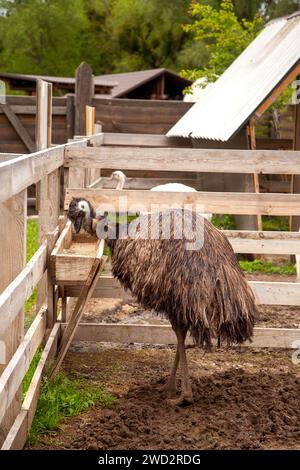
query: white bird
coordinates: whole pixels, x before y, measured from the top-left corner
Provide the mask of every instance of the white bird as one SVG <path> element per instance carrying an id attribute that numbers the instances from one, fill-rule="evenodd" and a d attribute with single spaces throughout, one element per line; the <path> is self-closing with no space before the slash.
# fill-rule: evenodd
<path id="1" fill-rule="evenodd" d="M 154 186 L 150 191 L 163 192 L 197 192 L 195 188 L 185 185 L 181 183 L 166 183 L 166 184 Z M 113 179 L 117 181 L 116 189 L 123 190 L 126 180 L 126 175 L 122 171 L 118 170 L 111 173 L 110 179 Z M 212 214 L 208 213 L 202 213 L 202 216 L 206 218 L 207 220 L 211 221 Z"/>

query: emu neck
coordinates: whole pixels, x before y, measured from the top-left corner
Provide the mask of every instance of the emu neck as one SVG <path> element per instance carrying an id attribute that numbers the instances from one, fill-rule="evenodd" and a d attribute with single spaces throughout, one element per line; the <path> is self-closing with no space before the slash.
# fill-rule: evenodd
<path id="1" fill-rule="evenodd" d="M 107 244 L 111 251 L 113 255 L 117 242 L 125 231 L 128 232 L 128 223 L 122 223 L 116 222 L 115 227 L 115 228 L 109 225 L 111 224 L 108 224 L 107 238 Z"/>

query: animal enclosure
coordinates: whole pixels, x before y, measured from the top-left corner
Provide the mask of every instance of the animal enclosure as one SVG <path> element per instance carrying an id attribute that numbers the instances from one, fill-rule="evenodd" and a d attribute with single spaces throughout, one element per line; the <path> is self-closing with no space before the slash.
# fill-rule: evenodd
<path id="1" fill-rule="evenodd" d="M 201 203 L 205 212 L 221 214 L 300 216 L 300 194 L 217 193 L 213 192 L 173 193 L 156 193 L 148 190 L 154 185 L 170 181 L 184 181 L 193 186 L 194 175 L 203 172 L 216 172 L 271 174 L 300 174 L 300 151 L 238 150 L 211 150 L 176 147 L 176 139 L 169 139 L 162 135 L 114 133 L 102 133 L 78 138 L 69 143 L 48 148 L 16 158 L 8 156 L 0 165 L 0 194 L 1 210 L 7 222 L 0 227 L 2 248 L 1 253 L 0 336 L 7 353 L 1 366 L 0 393 L 1 449 L 23 448 L 35 412 L 42 375 L 56 353 L 61 336 L 70 319 L 66 308 L 68 298 L 78 297 L 95 256 L 97 240 L 86 235 L 74 236 L 70 223 L 60 216 L 59 201 L 60 168 L 63 168 L 65 179 L 65 211 L 73 196 L 87 198 L 95 207 L 104 203 L 113 203 L 117 208 L 120 195 L 127 198 L 128 204 L 150 212 L 152 204 L 167 204 L 172 206 L 189 204 L 194 208 Z M 136 325 L 80 323 L 75 335 L 75 340 L 129 343 L 175 344 L 175 336 L 170 326 L 162 325 Z M 236 253 L 300 254 L 300 234 L 296 232 L 225 231 Z M 259 304 L 276 305 L 300 305 L 300 282 L 273 282 L 253 281 L 249 282 Z M 26 227 L 26 188 L 38 182 L 40 186 L 39 220 L 40 228 L 40 248 L 25 267 L 24 261 L 24 243 Z M 252 346 L 259 347 L 293 348 L 294 341 L 300 339 L 300 329 L 268 328 L 256 328 Z M 99 277 L 94 293 L 94 297 L 105 298 L 121 297 L 125 294 L 119 283 L 111 276 L 108 270 Z M 23 305 L 38 284 L 38 312 L 28 331 L 23 335 L 24 312 Z M 20 398 L 20 387 L 35 353 L 41 344 L 45 344 L 41 358 L 23 403 Z M 111 183 L 104 175 L 112 170 L 124 170 L 129 176 L 126 189 L 120 192 L 112 188 Z M 62 299 L 62 312 L 58 311 L 58 298 Z M 168 171 L 168 178 L 162 176 Z"/>

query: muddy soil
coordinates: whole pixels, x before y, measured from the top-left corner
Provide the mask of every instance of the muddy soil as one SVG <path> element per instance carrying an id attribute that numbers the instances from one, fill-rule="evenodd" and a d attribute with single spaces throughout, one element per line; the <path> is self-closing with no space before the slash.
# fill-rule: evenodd
<path id="1" fill-rule="evenodd" d="M 161 387 L 167 378 L 175 352 L 173 347 L 135 345 L 93 344 L 76 343 L 66 357 L 63 366 L 67 376 L 95 383 L 113 393 L 118 399 L 109 409 L 94 407 L 80 417 L 67 419 L 63 422 L 61 430 L 50 436 L 43 436 L 33 448 L 38 449 L 244 449 L 300 449 L 300 365 L 292 363 L 292 351 L 274 350 L 256 350 L 252 348 L 241 348 L 223 349 L 209 353 L 196 349 L 189 349 L 187 353 L 195 401 L 191 407 L 179 408 L 171 404 Z M 142 309 L 134 302 L 115 299 L 91 299 L 84 315 L 85 322 L 132 323 L 166 323 L 168 321 Z M 300 308 L 283 306 L 259 306 L 260 316 L 256 326 L 300 328 Z M 294 282 L 294 277 L 280 276 L 266 276 L 249 275 L 250 279 Z"/>
<path id="2" fill-rule="evenodd" d="M 64 369 L 69 377 L 96 382 L 117 396 L 117 402 L 108 409 L 95 407 L 80 417 L 65 419 L 61 430 L 50 436 L 45 436 L 32 448 L 39 449 L 260 449 L 300 449 L 300 367 L 291 362 L 291 353 L 286 351 L 224 350 L 208 354 L 194 349 L 188 351 L 188 356 L 195 402 L 192 406 L 184 408 L 174 407 L 160 388 L 167 378 L 171 362 L 174 356 L 174 349 L 169 348 L 134 350 L 104 348 L 97 353 L 68 353 L 64 363 Z"/>

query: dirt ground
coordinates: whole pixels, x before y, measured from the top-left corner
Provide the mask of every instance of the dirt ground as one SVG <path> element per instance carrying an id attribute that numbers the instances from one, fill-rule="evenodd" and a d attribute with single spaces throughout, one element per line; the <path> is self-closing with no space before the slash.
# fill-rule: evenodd
<path id="1" fill-rule="evenodd" d="M 167 378 L 174 351 L 170 348 L 136 350 L 136 349 L 101 349 L 96 353 L 68 353 L 63 367 L 68 376 L 98 383 L 118 396 L 116 403 L 109 409 L 94 408 L 78 418 L 65 419 L 61 431 L 41 439 L 34 449 L 259 449 L 300 449 L 300 366 L 293 365 L 290 352 L 269 351 L 231 350 L 203 354 L 200 350 L 189 350 L 188 354 L 195 404 L 186 408 L 179 408 L 169 403 L 160 387 Z"/>
<path id="2" fill-rule="evenodd" d="M 175 351 L 173 347 L 130 345 L 76 343 L 66 357 L 63 367 L 69 378 L 77 378 L 98 384 L 115 395 L 118 400 L 108 409 L 94 407 L 80 417 L 65 419 L 60 430 L 52 435 L 42 437 L 33 449 L 232 449 L 300 449 L 300 365 L 292 364 L 292 351 L 276 350 L 258 350 L 247 348 L 220 349 L 207 354 L 198 349 L 189 349 L 187 353 L 195 401 L 192 406 L 185 408 L 174 407 L 160 388 L 167 379 Z M 124 302 L 107 299 L 101 301 L 94 299 L 88 305 L 84 320 L 88 322 L 156 323 L 167 322 L 146 311 L 133 302 Z M 300 307 L 260 306 L 260 317 L 256 326 L 300 328 Z M 286 276 L 259 276 L 252 275 L 248 278 L 260 280 L 295 280 Z"/>

